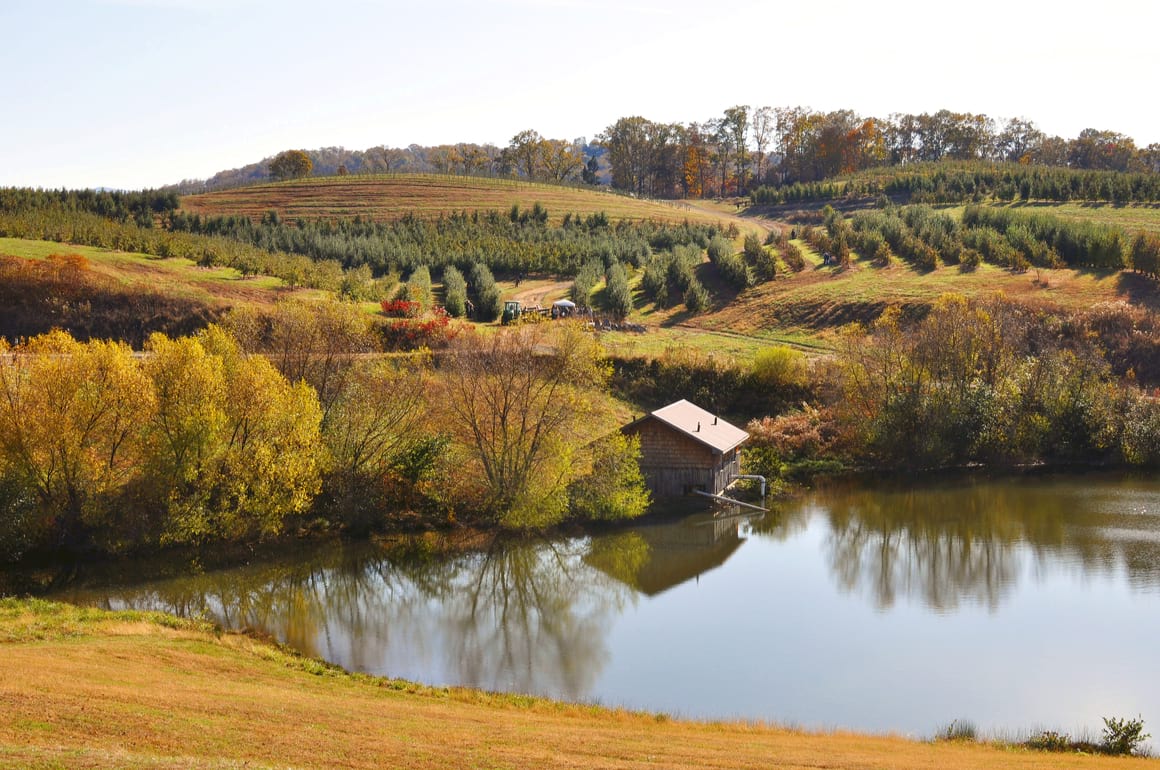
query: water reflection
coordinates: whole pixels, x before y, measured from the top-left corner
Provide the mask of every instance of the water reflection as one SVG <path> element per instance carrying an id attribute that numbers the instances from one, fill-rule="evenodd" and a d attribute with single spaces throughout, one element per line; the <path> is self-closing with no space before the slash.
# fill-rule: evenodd
<path id="1" fill-rule="evenodd" d="M 892 607 L 899 599 L 916 600 L 939 613 L 952 612 L 964 604 L 995 610 L 1017 591 L 1021 578 L 1041 578 L 1052 570 L 1078 570 L 1086 576 L 1112 576 L 1122 572 L 1136 589 L 1156 591 L 1160 584 L 1160 485 L 1150 481 L 1094 477 L 1033 479 L 999 481 L 967 478 L 918 488 L 841 488 L 815 494 L 807 504 L 788 508 L 763 532 L 781 538 L 820 515 L 830 525 L 824 546 L 825 558 L 839 590 L 867 596 L 880 610 Z"/>
<path id="2" fill-rule="evenodd" d="M 306 553 L 253 565 L 146 582 L 127 574 L 78 586 L 56 598 L 114 608 L 148 608 L 211 618 L 226 627 L 259 629 L 303 652 L 350 668 L 437 684 L 457 684 L 603 702 L 709 718 L 746 717 L 868 729 L 926 731 L 964 714 L 999 727 L 1024 728 L 1028 719 L 1099 721 L 1092 708 L 1146 713 L 1160 705 L 1139 683 L 1160 678 L 1152 642 L 1160 633 L 1160 483 L 1156 479 L 1091 476 L 1073 478 L 961 479 L 920 486 L 832 487 L 760 517 L 702 517 L 588 537 L 506 543 L 452 556 L 436 556 L 419 548 L 315 546 Z M 762 655 L 720 654 L 724 650 L 763 650 Z M 971 666 L 946 666 L 946 660 L 969 660 Z"/>
<path id="3" fill-rule="evenodd" d="M 586 562 L 645 596 L 653 597 L 690 580 L 697 580 L 701 575 L 722 565 L 741 545 L 753 519 L 749 516 L 730 515 L 721 517 L 697 516 L 681 522 L 644 527 L 630 532 L 597 539 L 585 558 Z"/>
<path id="4" fill-rule="evenodd" d="M 595 551 L 612 572 L 631 573 L 633 565 L 620 562 L 640 557 L 640 548 L 618 552 L 609 541 L 580 540 L 497 544 L 486 550 L 446 559 L 418 558 L 412 553 L 376 553 L 367 548 L 335 549 L 312 554 L 310 560 L 275 563 L 178 578 L 134 588 L 75 589 L 60 598 L 112 608 L 157 609 L 185 616 L 206 616 L 228 628 L 260 630 L 309 655 L 322 657 L 351 669 L 395 675 L 435 683 L 463 684 L 490 689 L 541 693 L 578 700 L 586 696 L 609 654 L 605 644 L 609 622 L 633 596 L 624 584 L 586 566 L 583 559 Z"/>

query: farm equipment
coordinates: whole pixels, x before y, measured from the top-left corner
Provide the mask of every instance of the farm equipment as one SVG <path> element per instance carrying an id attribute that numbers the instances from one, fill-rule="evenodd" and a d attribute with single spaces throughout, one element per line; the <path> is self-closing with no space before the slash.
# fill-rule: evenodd
<path id="1" fill-rule="evenodd" d="M 534 323 L 549 319 L 550 309 L 537 305 L 533 306 L 525 305 L 520 300 L 506 300 L 500 322 L 506 325 L 520 323 Z M 555 318 L 554 313 L 551 317 Z"/>

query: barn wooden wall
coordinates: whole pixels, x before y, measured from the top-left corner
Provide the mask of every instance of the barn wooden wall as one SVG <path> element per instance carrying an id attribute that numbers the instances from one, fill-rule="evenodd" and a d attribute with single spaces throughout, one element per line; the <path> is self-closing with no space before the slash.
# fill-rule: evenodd
<path id="1" fill-rule="evenodd" d="M 724 456 L 715 456 L 711 449 L 656 419 L 642 421 L 626 430 L 641 437 L 641 469 L 649 487 L 657 497 L 681 496 L 696 488 L 716 494 L 722 492 L 733 476 L 739 473 L 738 451 L 734 450 Z"/>

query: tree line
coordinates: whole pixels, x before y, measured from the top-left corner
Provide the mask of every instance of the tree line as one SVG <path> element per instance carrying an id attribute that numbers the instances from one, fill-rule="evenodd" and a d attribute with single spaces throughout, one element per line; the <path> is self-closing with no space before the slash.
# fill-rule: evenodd
<path id="1" fill-rule="evenodd" d="M 893 114 L 886 118 L 865 117 L 847 109 L 825 113 L 802 108 L 751 107 L 740 105 L 725 110 L 722 116 L 699 123 L 658 123 L 639 116 L 622 118 L 605 129 L 596 139 L 608 152 L 613 187 L 652 197 L 700 197 L 740 195 L 759 187 L 815 182 L 867 169 L 939 161 L 999 161 L 1080 169 L 1151 173 L 1160 171 L 1160 144 L 1138 149 L 1131 138 L 1114 131 L 1087 129 L 1072 140 L 1046 136 L 1032 122 L 1018 118 L 999 123 L 986 115 L 941 110 L 932 114 Z"/>
<path id="2" fill-rule="evenodd" d="M 638 116 L 621 117 L 590 141 L 545 138 L 532 128 L 517 133 L 506 146 L 468 143 L 392 148 L 381 146 L 358 152 L 334 147 L 303 151 L 315 175 L 374 173 L 441 173 L 512 177 L 564 183 L 604 184 L 637 195 L 659 198 L 694 198 L 745 195 L 762 186 L 774 187 L 813 182 L 870 169 L 942 161 L 990 161 L 1076 169 L 1142 173 L 1160 172 L 1160 143 L 1138 148 L 1133 138 L 1113 130 L 1087 128 L 1071 139 L 1047 135 L 1027 118 L 998 119 L 982 114 L 941 109 L 932 113 L 893 113 L 886 116 L 863 116 L 849 109 L 824 112 L 801 107 L 735 105 L 703 121 L 665 123 Z M 200 181 L 189 179 L 171 188 L 184 194 L 265 181 L 283 173 L 278 160 L 286 153 Z"/>
<path id="3" fill-rule="evenodd" d="M 164 217 L 177 210 L 180 204 L 177 193 L 170 190 L 116 191 L 80 190 L 46 190 L 26 188 L 0 188 L 0 213 L 12 214 L 27 211 L 48 209 L 89 213 L 121 223 L 132 221 L 140 227 L 148 228 L 154 225 L 155 219 Z"/>
<path id="4" fill-rule="evenodd" d="M 1148 172 L 1134 173 L 1033 166 L 1007 162 L 969 161 L 962 162 L 919 163 L 866 170 L 824 181 L 758 187 L 749 194 L 755 204 L 766 205 L 886 196 L 915 203 L 947 204 L 992 199 L 1008 202 L 1033 200 L 1063 202 L 1074 200 L 1116 203 L 1160 201 L 1160 174 Z"/>
<path id="5" fill-rule="evenodd" d="M 397 283 L 397 275 L 374 276 L 369 266 L 361 265 L 347 270 L 336 260 L 315 260 L 303 255 L 265 249 L 225 236 L 183 232 L 153 225 L 143 226 L 132 220 L 120 221 L 89 212 L 54 204 L 0 212 L 0 237 L 7 237 L 49 241 L 125 251 L 165 258 L 172 257 L 185 258 L 207 267 L 231 267 L 246 275 L 266 275 L 282 279 L 288 286 L 315 288 L 333 291 L 347 298 L 372 300 L 379 299 Z"/>
<path id="6" fill-rule="evenodd" d="M 434 173 L 492 177 L 518 177 L 547 182 L 596 184 L 604 173 L 603 149 L 581 138 L 570 140 L 545 138 L 532 128 L 517 133 L 506 146 L 463 142 L 430 146 L 414 144 L 404 148 L 380 146 L 362 150 L 331 147 L 308 150 L 288 150 L 240 168 L 220 172 L 206 180 L 184 180 L 165 189 L 184 195 L 304 176 L 342 176 L 351 174 Z"/>
<path id="7" fill-rule="evenodd" d="M 1140 381 L 1155 384 L 1156 328 L 1149 314 L 1121 303 L 1100 306 L 1067 320 L 999 297 L 972 300 L 950 293 L 940 298 L 921 319 L 907 321 L 897 308 L 890 308 L 871 324 L 846 328 L 834 359 L 801 369 L 812 397 L 803 408 L 751 422 L 750 469 L 777 478 L 808 471 L 854 465 L 914 470 L 975 465 L 1006 466 L 1034 463 L 1083 463 L 1155 467 L 1160 466 L 1160 405 L 1135 383 L 1134 362 L 1149 369 Z"/>
<path id="8" fill-rule="evenodd" d="M 60 330 L 15 345 L 0 344 L 0 557 L 64 550 L 120 553 L 173 545 L 255 541 L 302 529 L 335 528 L 353 531 L 439 526 L 466 520 L 509 529 L 544 529 L 568 518 L 605 519 L 639 515 L 649 502 L 636 461 L 638 447 L 608 425 L 605 386 L 609 373 L 597 341 L 574 324 L 543 324 L 482 337 L 463 335 L 435 359 L 428 354 L 389 358 L 360 356 L 376 347 L 369 319 L 351 304 L 286 302 L 269 313 L 240 312 L 189 337 L 150 336 L 144 356 L 135 356 L 124 342 L 79 342 Z"/>

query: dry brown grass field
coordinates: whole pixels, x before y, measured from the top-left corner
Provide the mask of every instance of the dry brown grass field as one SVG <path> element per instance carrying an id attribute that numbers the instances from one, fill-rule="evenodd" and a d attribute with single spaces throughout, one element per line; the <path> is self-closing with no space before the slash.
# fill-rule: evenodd
<path id="1" fill-rule="evenodd" d="M 1071 768 L 1124 770 L 1158 766 L 1151 760 L 1040 753 L 998 744 L 935 742 L 837 732 L 811 732 L 744 723 L 692 722 L 593 706 L 564 704 L 537 698 L 428 687 L 344 672 L 244 635 L 220 634 L 206 625 L 145 613 L 110 613 L 42 603 L 0 600 L 0 768 L 200 768 L 204 767 L 471 768 L 854 768 Z"/>
<path id="2" fill-rule="evenodd" d="M 272 209 L 285 219 L 348 218 L 359 216 L 377 221 L 393 221 L 408 214 L 432 218 L 453 212 L 494 210 L 506 213 L 514 205 L 529 210 L 537 201 L 548 210 L 551 220 L 558 223 L 566 213 L 587 215 L 604 211 L 611 220 L 637 220 L 718 222 L 725 212 L 710 211 L 681 202 L 662 202 L 642 200 L 605 191 L 513 180 L 418 174 L 324 177 L 250 186 L 182 197 L 182 210 L 203 215 L 244 215 L 256 219 Z"/>

